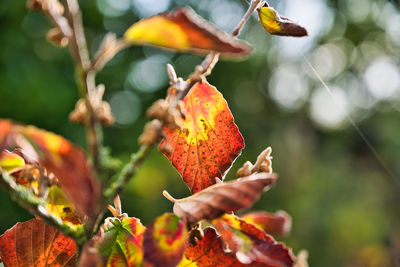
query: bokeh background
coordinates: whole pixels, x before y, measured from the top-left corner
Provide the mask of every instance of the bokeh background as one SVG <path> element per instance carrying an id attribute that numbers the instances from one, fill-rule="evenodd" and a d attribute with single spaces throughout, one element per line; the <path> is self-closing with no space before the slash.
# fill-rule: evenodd
<path id="1" fill-rule="evenodd" d="M 277 185 L 264 195 L 253 208 L 270 211 L 285 210 L 293 216 L 293 228 L 290 237 L 278 239 L 284 241 L 297 252 L 301 249 L 308 249 L 310 266 L 400 266 L 400 21 L 399 2 L 378 0 L 318 0 L 284 1 L 271 0 L 270 4 L 283 14 L 307 27 L 310 37 L 300 39 L 276 37 L 265 34 L 255 15 L 239 36 L 254 45 L 254 53 L 247 60 L 238 62 L 220 61 L 208 80 L 223 93 L 228 102 L 246 142 L 246 147 L 226 178 L 232 179 L 237 169 L 247 160 L 253 161 L 266 146 L 273 146 L 273 169 L 281 175 Z M 48 43 L 45 36 L 51 25 L 41 14 L 28 12 L 23 1 L 0 1 L 0 117 L 35 125 L 58 133 L 85 147 L 83 128 L 68 122 L 68 116 L 78 98 L 72 62 L 66 49 L 60 49 Z M 105 129 L 105 144 L 111 148 L 113 155 L 125 160 L 138 148 L 137 139 L 143 128 L 146 108 L 155 100 L 164 96 L 168 85 L 165 64 L 171 63 L 181 77 L 186 77 L 203 58 L 197 56 L 170 52 L 147 47 L 133 47 L 119 53 L 98 76 L 97 81 L 106 85 L 105 99 L 109 101 L 116 118 L 116 124 Z M 183 5 L 188 5 L 226 31 L 231 31 L 246 10 L 248 3 L 244 0 L 96 0 L 82 0 L 83 17 L 92 55 L 106 33 L 112 31 L 120 37 L 133 21 Z M 171 210 L 172 204 L 160 194 L 165 188 L 175 197 L 185 197 L 190 193 L 166 158 L 154 150 L 137 175 L 126 188 L 122 197 L 124 210 L 131 216 L 140 217 L 145 225 L 162 212 Z M 12 201 L 5 191 L 0 190 L 0 233 L 18 222 L 32 217 Z M 351 116 L 388 167 L 383 167 L 346 117 L 346 113 Z M 327 93 L 306 62 L 304 56 L 308 59 L 333 91 L 334 98 Z"/>

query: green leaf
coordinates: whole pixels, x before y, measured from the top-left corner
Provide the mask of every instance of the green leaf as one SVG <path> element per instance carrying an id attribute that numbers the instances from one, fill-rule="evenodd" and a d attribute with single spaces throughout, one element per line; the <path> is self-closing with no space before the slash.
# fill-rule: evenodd
<path id="1" fill-rule="evenodd" d="M 112 217 L 114 218 L 107 218 L 101 232 L 99 241 L 97 245 L 98 250 L 103 262 L 107 266 L 140 266 L 143 261 L 143 250 L 142 246 L 143 242 L 143 234 L 146 228 L 141 223 L 139 219 L 135 218 L 125 218 L 121 219 Z"/>

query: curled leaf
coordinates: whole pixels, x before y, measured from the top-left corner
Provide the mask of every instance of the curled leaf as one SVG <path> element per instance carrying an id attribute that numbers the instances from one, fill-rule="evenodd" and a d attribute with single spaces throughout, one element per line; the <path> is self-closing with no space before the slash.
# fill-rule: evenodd
<path id="1" fill-rule="evenodd" d="M 138 45 L 152 45 L 180 51 L 197 52 L 195 53 L 207 54 L 211 51 L 233 56 L 242 56 L 250 54 L 251 50 L 250 46 L 245 42 L 241 41 L 217 28 L 212 24 L 195 13 L 192 9 L 186 7 L 184 8 L 178 8 L 172 11 L 146 18 L 132 25 L 125 33 L 124 37 L 127 42 Z"/>
<path id="2" fill-rule="evenodd" d="M 273 235 L 286 235 L 291 231 L 292 220 L 290 215 L 284 211 L 279 211 L 275 213 L 262 212 L 258 211 L 259 212 L 252 212 L 244 214 L 241 218 L 242 219 L 249 223 L 252 223 L 264 230 L 267 233 Z"/>
<path id="3" fill-rule="evenodd" d="M 74 241 L 70 238 L 64 235 L 59 231 L 53 227 L 45 224 L 44 222 L 38 219 L 33 219 L 26 222 L 18 223 L 10 229 L 0 236 L 0 255 L 2 260 L 6 266 L 39 266 L 76 266 L 76 251 L 77 247 Z"/>
<path id="4" fill-rule="evenodd" d="M 159 217 L 147 227 L 147 229 L 144 235 L 144 241 L 143 245 L 144 249 L 144 259 L 155 266 L 176 266 L 176 264 L 180 262 L 183 256 L 184 249 L 186 248 L 188 240 L 188 233 L 185 221 L 173 214 L 169 213 L 166 213 Z"/>
<path id="5" fill-rule="evenodd" d="M 307 36 L 308 34 L 307 30 L 303 27 L 294 22 L 288 18 L 279 15 L 277 11 L 270 7 L 267 2 L 262 2 L 257 10 L 260 22 L 267 32 L 273 35 L 300 37 Z"/>
<path id="6" fill-rule="evenodd" d="M 63 192 L 80 213 L 90 216 L 96 212 L 96 206 L 100 193 L 100 186 L 98 182 L 94 177 L 90 166 L 83 151 L 79 148 L 60 136 L 53 133 L 42 130 L 32 126 L 23 126 L 7 120 L 0 120 L 0 151 L 7 149 L 20 148 L 22 152 L 35 160 L 49 172 L 55 175 Z"/>
<path id="7" fill-rule="evenodd" d="M 274 239 L 259 228 L 233 215 L 226 214 L 221 217 L 212 221 L 213 226 L 214 225 L 221 236 L 228 249 L 234 253 L 239 261 L 245 264 L 256 263 L 262 263 L 268 266 L 281 267 L 286 267 L 293 266 L 295 258 L 292 254 L 291 250 L 287 248 L 281 243 L 277 243 Z"/>
<path id="8" fill-rule="evenodd" d="M 225 213 L 237 211 L 249 207 L 260 197 L 261 193 L 270 188 L 275 182 L 277 178 L 277 174 L 257 173 L 248 177 L 242 178 L 224 183 L 219 183 L 189 197 L 182 199 L 174 200 L 174 213 L 181 217 L 186 219 L 189 223 L 193 223 L 203 219 L 211 220 L 220 216 Z"/>
<path id="9" fill-rule="evenodd" d="M 142 246 L 143 242 L 143 235 L 146 228 L 141 223 L 138 218 L 107 218 L 105 223 L 102 227 L 102 232 L 96 245 L 102 262 L 102 266 L 141 266 L 143 259 L 143 250 Z"/>
<path id="10" fill-rule="evenodd" d="M 178 125 L 183 125 L 182 128 L 177 128 L 173 129 L 169 126 L 164 127 L 164 138 L 160 144 L 159 148 L 166 156 L 181 175 L 184 181 L 188 186 L 193 194 L 198 192 L 216 183 L 216 177 L 223 179 L 226 172 L 231 166 L 233 162 L 240 153 L 244 146 L 243 138 L 234 122 L 234 119 L 223 96 L 217 89 L 206 82 L 201 83 L 196 83 L 185 98 L 183 99 L 184 117 L 180 118 Z"/>

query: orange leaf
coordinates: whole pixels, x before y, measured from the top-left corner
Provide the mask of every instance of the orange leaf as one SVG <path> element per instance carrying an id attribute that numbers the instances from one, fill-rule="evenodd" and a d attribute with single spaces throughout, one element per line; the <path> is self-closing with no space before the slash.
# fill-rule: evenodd
<path id="1" fill-rule="evenodd" d="M 252 212 L 244 214 L 241 218 L 247 222 L 252 223 L 264 230 L 267 233 L 273 235 L 286 235 L 290 232 L 291 228 L 292 221 L 291 216 L 282 210 L 275 213 L 261 212 Z"/>
<path id="2" fill-rule="evenodd" d="M 100 193 L 100 186 L 97 180 L 93 176 L 91 168 L 86 159 L 84 152 L 79 148 L 60 136 L 37 128 L 32 126 L 24 126 L 12 123 L 7 120 L 0 120 L 0 140 L 4 140 L 0 145 L 0 151 L 17 147 L 21 148 L 22 151 L 28 155 L 35 158 L 39 163 L 58 178 L 59 184 L 66 196 L 74 205 L 78 211 L 90 217 L 96 210 L 95 206 L 98 200 Z"/>
<path id="3" fill-rule="evenodd" d="M 72 239 L 64 235 L 59 231 L 53 227 L 45 224 L 44 222 L 38 219 L 33 219 L 26 222 L 17 224 L 0 236 L 0 256 L 6 266 L 18 266 L 22 267 L 27 266 L 71 266 L 71 267 L 76 265 L 76 244 Z"/>
<path id="4" fill-rule="evenodd" d="M 277 176 L 276 174 L 263 173 L 253 174 L 253 175 L 224 183 L 219 183 L 205 189 L 189 197 L 183 199 L 175 200 L 174 205 L 174 213 L 181 217 L 185 218 L 190 224 L 204 219 L 211 220 L 220 216 L 225 213 L 233 212 L 242 209 L 250 207 L 260 196 L 262 192 L 266 190 L 275 183 Z"/>
<path id="5" fill-rule="evenodd" d="M 262 2 L 257 10 L 259 17 L 260 22 L 267 32 L 274 35 L 286 36 L 301 37 L 308 35 L 307 30 L 303 27 L 295 23 L 288 18 L 279 15 L 273 8 L 269 6 L 267 2 Z"/>
<path id="6" fill-rule="evenodd" d="M 186 248 L 189 237 L 185 221 L 174 214 L 169 213 L 165 213 L 149 225 L 144 235 L 144 240 L 143 244 L 144 250 L 144 259 L 155 266 L 162 266 L 166 267 L 170 266 L 172 267 L 179 263 L 183 256 L 184 249 Z"/>
<path id="7" fill-rule="evenodd" d="M 216 177 L 223 179 L 226 172 L 231 166 L 233 162 L 240 153 L 244 146 L 243 138 L 234 122 L 234 119 L 223 96 L 217 89 L 206 82 L 195 84 L 188 94 L 183 100 L 185 118 L 182 118 L 182 128 L 173 130 L 168 126 L 164 128 L 164 138 L 160 144 L 159 148 L 167 157 L 181 175 L 184 181 L 193 193 L 198 192 L 216 183 Z"/>
<path id="8" fill-rule="evenodd" d="M 130 43 L 140 45 L 152 45 L 180 51 L 185 51 L 196 52 L 206 54 L 212 51 L 228 55 L 237 55 L 241 56 L 250 54 L 251 50 L 250 46 L 246 43 L 237 39 L 217 28 L 212 24 L 199 16 L 191 8 L 179 8 L 173 11 L 146 18 L 132 25 L 126 32 L 124 36 L 125 40 Z"/>
<path id="9" fill-rule="evenodd" d="M 226 214 L 221 217 L 212 221 L 212 223 L 220 234 L 224 242 L 228 247 L 228 249 L 234 253 L 240 262 L 245 264 L 249 264 L 254 262 L 266 264 L 266 266 L 285 267 L 294 266 L 294 262 L 295 258 L 292 254 L 291 250 L 287 248 L 282 244 L 277 242 L 262 230 L 254 225 L 233 215 Z"/>
<path id="10" fill-rule="evenodd" d="M 202 239 L 195 245 L 190 245 L 185 251 L 184 258 L 177 267 L 192 267 L 199 266 L 197 267 L 216 266 L 220 267 L 241 266 L 245 266 L 240 263 L 232 253 L 226 252 L 224 250 L 224 245 L 220 237 L 216 232 L 214 228 L 208 227 L 204 229 L 204 235 Z"/>

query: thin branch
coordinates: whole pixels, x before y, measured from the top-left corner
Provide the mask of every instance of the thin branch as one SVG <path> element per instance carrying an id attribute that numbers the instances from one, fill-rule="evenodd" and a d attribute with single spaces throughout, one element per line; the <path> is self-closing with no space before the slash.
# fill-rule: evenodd
<path id="1" fill-rule="evenodd" d="M 103 195 L 106 203 L 112 202 L 116 195 L 120 193 L 129 181 L 136 173 L 139 168 L 154 146 L 155 145 L 142 145 L 136 153 L 132 155 L 130 162 L 126 164 L 119 174 L 117 175 L 115 179 L 105 191 Z"/>
<path id="2" fill-rule="evenodd" d="M 92 159 L 94 167 L 98 173 L 101 169 L 100 164 L 100 149 L 102 142 L 101 126 L 96 116 L 94 107 L 92 101 L 94 94 L 96 96 L 95 71 L 90 70 L 92 65 L 88 52 L 80 8 L 77 0 L 64 0 L 65 6 L 67 10 L 67 17 L 72 29 L 72 35 L 70 38 L 70 51 L 76 63 L 76 71 L 77 81 L 83 98 L 84 98 L 87 110 L 85 123 L 87 139 L 90 155 Z"/>

